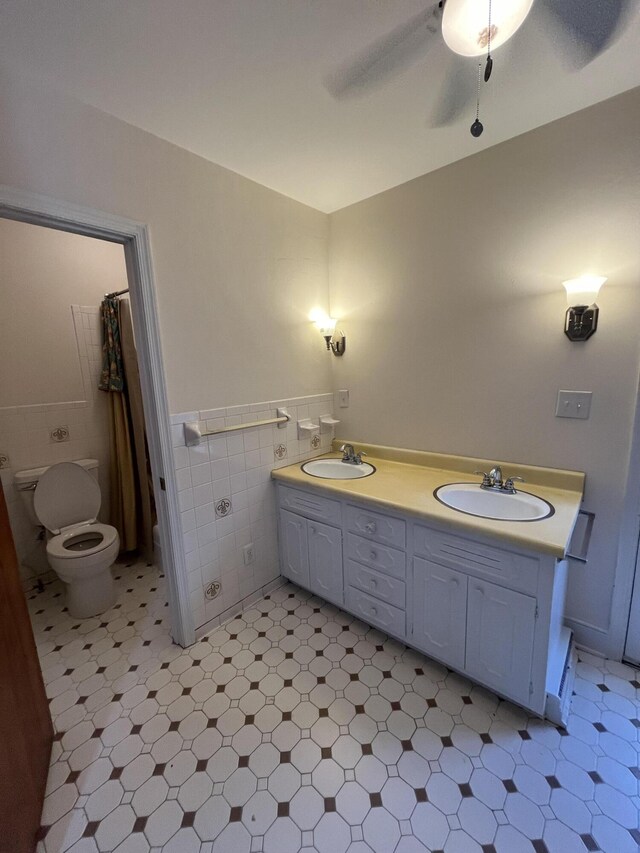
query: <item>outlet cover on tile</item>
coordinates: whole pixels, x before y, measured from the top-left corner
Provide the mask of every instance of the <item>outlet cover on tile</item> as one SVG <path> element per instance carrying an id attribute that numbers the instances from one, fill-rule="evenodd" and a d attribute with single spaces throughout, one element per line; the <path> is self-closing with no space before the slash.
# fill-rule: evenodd
<path id="1" fill-rule="evenodd" d="M 349 390 L 345 389 L 338 390 L 338 399 L 340 408 L 345 408 L 349 407 Z"/>
<path id="2" fill-rule="evenodd" d="M 557 400 L 555 415 L 559 417 L 579 419 L 589 419 L 592 396 L 592 392 L 586 391 L 575 391 L 559 390 Z"/>

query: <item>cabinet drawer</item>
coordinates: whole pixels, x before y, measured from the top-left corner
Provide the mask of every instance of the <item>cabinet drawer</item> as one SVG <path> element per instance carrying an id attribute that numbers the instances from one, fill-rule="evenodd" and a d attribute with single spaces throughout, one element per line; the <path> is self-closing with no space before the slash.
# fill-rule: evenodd
<path id="1" fill-rule="evenodd" d="M 537 589 L 539 564 L 537 558 L 479 543 L 467 538 L 416 525 L 414 529 L 414 550 L 415 554 L 454 569 L 466 570 L 522 591 L 535 594 Z"/>
<path id="2" fill-rule="evenodd" d="M 370 539 L 400 548 L 405 548 L 405 531 L 406 525 L 404 520 L 393 518 L 353 506 L 347 506 L 346 515 L 348 529 Z"/>
<path id="3" fill-rule="evenodd" d="M 348 586 L 346 590 L 345 605 L 347 609 L 367 622 L 379 627 L 383 630 L 400 637 L 404 637 L 406 632 L 406 616 L 404 611 L 372 597 L 365 593 L 352 587 Z"/>
<path id="4" fill-rule="evenodd" d="M 347 538 L 347 556 L 374 569 L 401 579 L 406 578 L 406 556 L 404 552 L 379 544 L 373 544 L 370 540 L 348 533 Z"/>
<path id="5" fill-rule="evenodd" d="M 349 559 L 346 563 L 346 575 L 347 585 L 362 590 L 375 597 L 383 600 L 399 608 L 404 609 L 406 597 L 404 582 L 371 569 Z"/>
<path id="6" fill-rule="evenodd" d="M 341 526 L 341 508 L 340 503 L 311 493 L 285 487 L 280 487 L 279 501 L 281 507 L 301 514 L 307 517 Z"/>

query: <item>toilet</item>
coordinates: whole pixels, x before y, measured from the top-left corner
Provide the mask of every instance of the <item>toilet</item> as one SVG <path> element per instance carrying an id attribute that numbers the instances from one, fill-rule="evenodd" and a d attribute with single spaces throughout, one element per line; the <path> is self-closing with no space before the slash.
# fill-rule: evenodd
<path id="1" fill-rule="evenodd" d="M 49 565 L 66 585 L 68 611 L 74 617 L 85 618 L 102 613 L 114 605 L 117 597 L 115 586 L 110 570 L 119 552 L 119 535 L 114 527 L 96 521 L 101 502 L 101 494 L 97 480 L 98 460 L 84 459 L 15 473 L 15 485 L 26 506 L 28 514 L 34 523 L 43 525 L 49 533 L 46 550 Z"/>

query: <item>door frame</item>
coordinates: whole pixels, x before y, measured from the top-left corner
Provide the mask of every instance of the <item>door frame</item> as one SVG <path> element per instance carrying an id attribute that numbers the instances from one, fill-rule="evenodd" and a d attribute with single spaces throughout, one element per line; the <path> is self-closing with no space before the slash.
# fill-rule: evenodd
<path id="1" fill-rule="evenodd" d="M 172 635 L 175 642 L 184 647 L 195 643 L 195 628 L 190 602 L 177 487 L 173 457 L 171 426 L 161 346 L 148 226 L 120 216 L 73 204 L 50 197 L 0 185 L 0 217 L 118 243 L 124 247 L 134 330 L 139 359 L 141 386 L 154 488 L 159 519 L 159 528 L 165 573 L 168 583 L 168 596 Z"/>
<path id="2" fill-rule="evenodd" d="M 612 599 L 611 616 L 611 638 L 609 655 L 615 659 L 620 660 L 625 658 L 634 594 L 640 597 L 640 479 L 637 474 L 640 470 L 640 381 L 637 385 L 636 405 L 627 473 L 627 477 L 618 547 L 615 583 Z"/>

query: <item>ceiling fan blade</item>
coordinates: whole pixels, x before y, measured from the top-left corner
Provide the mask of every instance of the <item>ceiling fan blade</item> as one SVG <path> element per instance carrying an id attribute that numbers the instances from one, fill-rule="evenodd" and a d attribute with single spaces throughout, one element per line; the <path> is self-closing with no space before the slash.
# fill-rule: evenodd
<path id="1" fill-rule="evenodd" d="M 437 2 L 416 15 L 373 43 L 325 78 L 324 85 L 331 95 L 338 100 L 363 95 L 383 85 L 398 73 L 416 62 L 424 53 L 430 42 L 437 42 L 440 33 L 442 12 Z"/>
<path id="2" fill-rule="evenodd" d="M 448 126 L 457 122 L 465 113 L 471 122 L 473 111 L 472 107 L 477 88 L 477 77 L 478 73 L 477 62 L 452 55 L 448 65 L 446 74 L 434 107 L 430 115 L 429 126 L 437 128 Z"/>
<path id="3" fill-rule="evenodd" d="M 541 4 L 551 18 L 555 27 L 559 25 L 558 33 L 564 54 L 569 57 L 569 62 L 577 69 L 583 68 L 609 47 L 622 33 L 629 19 L 634 0 L 542 0 Z"/>

